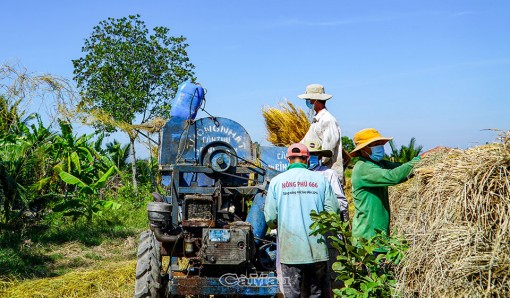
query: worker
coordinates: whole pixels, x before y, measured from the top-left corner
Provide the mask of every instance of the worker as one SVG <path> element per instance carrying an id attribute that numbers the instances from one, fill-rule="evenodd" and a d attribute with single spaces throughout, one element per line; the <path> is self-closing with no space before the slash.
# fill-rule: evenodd
<path id="1" fill-rule="evenodd" d="M 345 196 L 342 183 L 335 170 L 330 169 L 322 165 L 322 157 L 331 157 L 332 153 L 331 150 L 324 150 L 319 140 L 315 141 L 307 142 L 306 145 L 309 150 L 310 154 L 309 169 L 325 176 L 330 183 L 336 195 L 340 210 L 340 219 L 346 223 L 349 219 L 348 202 Z M 337 232 L 333 231 L 330 231 L 324 235 L 326 238 L 326 244 L 328 248 L 329 255 L 328 266 L 330 273 L 332 288 L 338 288 L 342 287 L 342 283 L 336 279 L 339 274 L 332 269 L 333 262 L 336 262 L 339 251 L 332 245 L 333 241 L 330 237 L 339 237 Z"/>
<path id="2" fill-rule="evenodd" d="M 337 171 L 338 176 L 344 180 L 344 166 L 342 163 L 342 153 L 341 130 L 336 118 L 326 109 L 326 101 L 333 97 L 332 95 L 326 94 L 325 91 L 324 86 L 319 84 L 311 84 L 307 86 L 304 94 L 298 95 L 298 98 L 305 99 L 307 107 L 313 110 L 315 114 L 311 124 L 305 136 L 300 142 L 304 144 L 310 141 L 321 140 L 323 149 L 330 150 L 334 153 L 331 157 L 322 157 L 322 165 Z"/>
<path id="3" fill-rule="evenodd" d="M 353 236 L 367 239 L 374 237 L 379 230 L 389 236 L 390 232 L 389 228 L 390 224 L 390 207 L 388 197 L 388 186 L 396 185 L 407 180 L 417 162 L 422 158 L 418 156 L 403 164 L 390 162 L 382 159 L 385 157 L 384 145 L 393 138 L 383 137 L 375 128 L 368 128 L 357 132 L 354 136 L 355 149 L 350 153 L 352 157 L 358 156 L 359 160 L 355 165 L 352 172 L 352 191 L 355 210 L 352 227 L 352 232 Z M 386 248 L 382 247 L 375 248 L 375 255 L 386 253 Z"/>
<path id="4" fill-rule="evenodd" d="M 330 183 L 336 195 L 339 204 L 340 210 L 340 216 L 343 222 L 349 220 L 348 206 L 348 202 L 345 196 L 344 191 L 341 180 L 338 175 L 336 171 L 331 169 L 327 167 L 322 164 L 322 158 L 330 158 L 333 154 L 331 150 L 322 148 L 322 143 L 318 140 L 313 141 L 309 141 L 305 143 L 308 149 L 310 154 L 309 165 L 309 169 L 313 171 L 317 172 L 325 176 Z"/>
<path id="5" fill-rule="evenodd" d="M 325 211 L 339 213 L 338 201 L 330 184 L 324 176 L 307 169 L 310 155 L 306 145 L 298 143 L 289 146 L 286 157 L 289 163 L 286 171 L 278 175 L 271 180 L 266 198 L 264 209 L 265 220 L 269 228 L 278 228 L 278 248 L 283 280 L 283 289 L 285 297 L 301 297 L 302 288 L 308 291 L 308 297 L 331 297 L 331 284 L 329 276 L 328 262 L 329 256 L 323 235 L 310 236 L 312 220 L 310 214 L 312 210 L 319 212 Z"/>

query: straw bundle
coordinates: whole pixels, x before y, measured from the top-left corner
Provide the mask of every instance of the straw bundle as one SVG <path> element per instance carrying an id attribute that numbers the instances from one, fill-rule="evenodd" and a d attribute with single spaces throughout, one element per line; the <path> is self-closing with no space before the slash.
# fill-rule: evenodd
<path id="1" fill-rule="evenodd" d="M 279 103 L 280 108 L 264 107 L 262 111 L 268 133 L 267 140 L 277 146 L 288 146 L 294 143 L 296 143 L 303 139 L 310 126 L 310 123 L 305 112 L 301 109 L 297 109 L 293 104 L 288 101 L 284 103 Z"/>
<path id="2" fill-rule="evenodd" d="M 494 144 L 475 147 L 464 151 L 460 150 L 445 151 L 424 159 L 418 167 L 415 178 L 394 188 L 391 192 L 391 203 L 393 207 L 392 223 L 399 233 L 405 235 L 411 244 L 399 271 L 399 287 L 404 297 L 510 297 L 510 145 L 507 138 L 502 144 Z"/>

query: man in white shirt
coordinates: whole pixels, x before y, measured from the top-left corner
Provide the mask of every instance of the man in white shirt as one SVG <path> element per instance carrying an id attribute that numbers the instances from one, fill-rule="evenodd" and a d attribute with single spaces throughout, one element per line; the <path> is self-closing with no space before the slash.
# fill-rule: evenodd
<path id="1" fill-rule="evenodd" d="M 306 106 L 315 111 L 315 113 L 310 128 L 301 142 L 304 144 L 311 141 L 319 140 L 322 144 L 322 148 L 325 150 L 331 150 L 334 154 L 330 157 L 322 157 L 322 165 L 337 171 L 339 177 L 343 178 L 344 174 L 343 172 L 342 153 L 341 130 L 335 118 L 326 108 L 326 101 L 333 97 L 332 95 L 326 94 L 323 86 L 319 84 L 311 84 L 307 86 L 304 94 L 298 95 L 299 98 L 306 100 Z"/>

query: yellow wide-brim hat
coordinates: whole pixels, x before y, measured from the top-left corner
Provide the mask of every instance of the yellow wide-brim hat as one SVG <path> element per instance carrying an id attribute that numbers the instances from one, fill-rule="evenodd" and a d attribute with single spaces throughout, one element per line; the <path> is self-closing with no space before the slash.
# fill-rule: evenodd
<path id="1" fill-rule="evenodd" d="M 394 138 L 391 138 L 383 137 L 376 129 L 372 128 L 367 128 L 357 132 L 354 136 L 354 142 L 356 146 L 355 149 L 350 152 L 350 155 L 353 157 L 358 156 L 359 152 L 359 150 L 374 142 L 382 140 L 386 142 L 393 139 Z"/>

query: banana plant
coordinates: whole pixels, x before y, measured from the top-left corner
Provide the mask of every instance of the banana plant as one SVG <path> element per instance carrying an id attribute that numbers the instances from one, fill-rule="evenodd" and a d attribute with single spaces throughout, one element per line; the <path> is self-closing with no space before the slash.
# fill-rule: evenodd
<path id="1" fill-rule="evenodd" d="M 41 195 L 38 185 L 44 184 L 47 179 L 45 176 L 43 160 L 39 157 L 43 156 L 49 142 L 51 142 L 53 135 L 47 128 L 43 126 L 42 122 L 38 115 L 34 114 L 25 120 L 10 125 L 10 131 L 0 133 L 0 200 L 3 206 L 2 215 L 5 223 L 9 223 L 13 218 L 12 214 L 16 211 L 22 211 L 27 208 L 31 200 Z M 28 122 L 32 119 L 37 119 L 37 124 L 28 125 Z"/>
<path id="2" fill-rule="evenodd" d="M 93 164 L 86 167 L 81 167 L 78 154 L 71 154 L 72 163 L 76 166 L 74 175 L 63 170 L 60 166 L 56 166 L 55 170 L 59 172 L 59 176 L 63 182 L 71 185 L 75 185 L 77 189 L 72 196 L 54 207 L 52 211 L 59 212 L 64 212 L 64 216 L 72 216 L 74 220 L 80 217 L 86 217 L 87 223 L 91 223 L 94 214 L 99 214 L 103 208 L 109 208 L 114 210 L 120 208 L 120 204 L 109 200 L 100 200 L 100 190 L 104 188 L 109 178 L 118 171 L 113 164 L 106 172 L 98 171 Z"/>
<path id="3" fill-rule="evenodd" d="M 94 135 L 82 135 L 78 137 L 73 134 L 72 126 L 66 123 L 60 122 L 61 134 L 54 144 L 55 152 L 61 160 L 54 168 L 63 182 L 73 187 L 67 187 L 67 194 L 64 200 L 52 209 L 56 212 L 62 212 L 66 216 L 70 216 L 74 219 L 81 217 L 85 217 L 88 223 L 91 223 L 94 214 L 100 214 L 103 208 L 118 209 L 121 205 L 113 201 L 105 200 L 100 200 L 100 191 L 104 188 L 110 177 L 119 172 L 118 169 L 112 161 L 112 160 L 97 152 L 98 141 L 94 142 L 91 140 Z"/>

